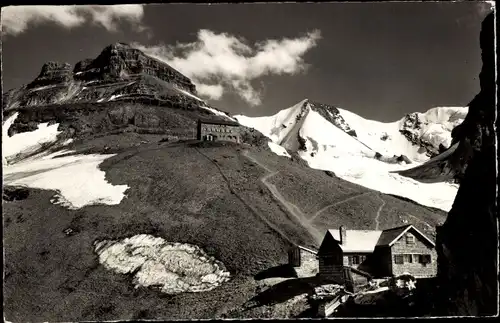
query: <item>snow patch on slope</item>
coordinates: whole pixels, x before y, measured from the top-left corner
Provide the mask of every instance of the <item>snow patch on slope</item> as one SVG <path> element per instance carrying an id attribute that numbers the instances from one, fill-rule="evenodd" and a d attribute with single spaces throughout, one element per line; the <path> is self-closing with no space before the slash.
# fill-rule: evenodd
<path id="1" fill-rule="evenodd" d="M 229 120 L 237 122 L 238 121 L 222 112 L 212 108 L 205 106 L 200 106 L 200 107 L 213 113 L 216 115 L 224 117 Z"/>
<path id="2" fill-rule="evenodd" d="M 188 96 L 204 103 L 205 101 L 189 92 L 179 88 L 176 88 L 176 90 Z"/>
<path id="3" fill-rule="evenodd" d="M 5 120 L 3 127 L 2 142 L 4 185 L 21 185 L 33 188 L 54 190 L 58 192 L 50 202 L 60 204 L 71 209 L 81 208 L 87 205 L 99 204 L 118 205 L 124 197 L 124 193 L 129 187 L 125 185 L 113 185 L 106 181 L 104 172 L 99 169 L 99 165 L 106 159 L 115 155 L 85 155 L 59 156 L 73 151 L 62 150 L 51 154 L 44 152 L 22 160 L 12 165 L 8 165 L 6 157 L 38 151 L 43 144 L 56 142 L 58 133 L 58 123 L 50 126 L 43 124 L 35 131 L 16 134 L 12 137 L 8 137 L 8 130 L 17 117 L 17 113 Z M 67 139 L 62 145 L 70 143 L 72 139 Z"/>
<path id="4" fill-rule="evenodd" d="M 269 148 L 276 154 L 282 156 L 288 157 L 291 158 L 291 157 L 287 151 L 286 150 L 286 149 L 279 145 L 270 141 L 268 143 Z"/>
<path id="5" fill-rule="evenodd" d="M 57 141 L 57 136 L 61 133 L 58 129 L 58 124 L 49 125 L 46 123 L 39 124 L 37 130 L 30 132 L 25 132 L 17 134 L 11 137 L 8 135 L 8 131 L 18 117 L 18 111 L 4 121 L 2 135 L 2 151 L 3 161 L 6 161 L 9 157 L 13 157 L 21 153 L 25 153 L 34 152 L 40 149 L 43 145 L 53 143 Z"/>
<path id="6" fill-rule="evenodd" d="M 105 172 L 99 169 L 99 165 L 106 159 L 115 155 L 75 155 L 54 158 L 62 153 L 59 152 L 42 158 L 22 161 L 10 166 L 4 167 L 4 185 L 23 185 L 27 187 L 57 191 L 58 193 L 52 202 L 56 204 L 61 204 L 71 209 L 77 209 L 89 205 L 102 204 L 115 205 L 119 204 L 124 197 L 124 193 L 129 187 L 126 185 L 112 185 L 105 178 Z"/>
<path id="7" fill-rule="evenodd" d="M 122 274 L 134 273 L 133 283 L 138 287 L 159 287 L 162 292 L 169 294 L 176 294 L 186 292 L 202 292 L 211 290 L 229 280 L 230 274 L 222 263 L 207 255 L 202 249 L 193 245 L 177 243 L 170 243 L 161 238 L 141 234 L 118 241 L 103 240 L 95 242 L 95 251 L 99 256 L 99 262 L 106 268 Z"/>
<path id="8" fill-rule="evenodd" d="M 291 107 L 283 110 L 272 116 L 254 117 L 249 117 L 242 115 L 238 115 L 234 116 L 238 121 L 241 124 L 247 127 L 254 128 L 269 138 L 274 142 L 280 144 L 290 131 L 297 121 L 297 117 L 301 115 L 303 105 L 308 100 L 304 100 Z"/>

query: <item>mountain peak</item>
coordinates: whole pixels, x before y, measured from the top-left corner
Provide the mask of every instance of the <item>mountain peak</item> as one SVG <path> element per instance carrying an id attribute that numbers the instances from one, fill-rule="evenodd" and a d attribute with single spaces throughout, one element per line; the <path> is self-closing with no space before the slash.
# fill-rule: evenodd
<path id="1" fill-rule="evenodd" d="M 27 88 L 31 88 L 44 86 L 56 84 L 65 83 L 71 80 L 72 76 L 71 64 L 62 62 L 49 61 L 42 66 L 40 73 L 32 82 L 27 85 Z"/>
<path id="2" fill-rule="evenodd" d="M 166 63 L 153 58 L 123 42 L 116 42 L 105 47 L 96 58 L 88 58 L 76 63 L 73 69 L 71 64 L 52 61 L 45 63 L 36 79 L 25 86 L 8 92 L 3 95 L 3 107 L 8 110 L 12 108 L 27 106 L 34 106 L 82 102 L 92 103 L 113 100 L 118 97 L 124 98 L 128 97 L 167 100 L 178 102 L 186 100 L 177 98 L 181 96 L 193 96 L 187 101 L 197 98 L 196 88 L 190 79 Z"/>

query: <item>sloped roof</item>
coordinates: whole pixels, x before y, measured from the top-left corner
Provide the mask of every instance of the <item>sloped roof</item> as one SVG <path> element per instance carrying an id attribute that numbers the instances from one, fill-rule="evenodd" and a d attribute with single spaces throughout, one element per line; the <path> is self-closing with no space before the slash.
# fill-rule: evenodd
<path id="1" fill-rule="evenodd" d="M 381 231 L 379 230 L 346 230 L 346 240 L 344 244 L 340 245 L 340 233 L 338 229 L 330 229 L 328 231 L 335 240 L 339 242 L 339 245 L 343 252 L 352 252 L 369 253 L 373 252 L 376 246 L 391 246 L 405 234 L 405 233 L 411 229 L 415 231 L 419 236 L 435 247 L 435 243 L 412 225 L 406 225 Z"/>
<path id="2" fill-rule="evenodd" d="M 424 239 L 433 246 L 436 244 L 426 236 L 412 225 L 407 225 L 395 228 L 384 230 L 376 246 L 392 246 L 403 234 L 412 229 L 420 235 Z"/>
<path id="3" fill-rule="evenodd" d="M 198 121 L 204 124 L 224 125 L 236 126 L 240 126 L 240 124 L 236 122 L 232 121 L 219 120 L 201 119 Z"/>
<path id="4" fill-rule="evenodd" d="M 397 238 L 407 230 L 411 225 L 410 224 L 398 227 L 384 230 L 377 244 L 377 246 L 389 246 Z"/>
<path id="5" fill-rule="evenodd" d="M 312 254 L 316 255 L 319 252 L 316 250 L 314 250 L 310 248 L 307 248 L 303 246 L 298 245 L 297 247 L 300 249 L 301 249 Z"/>
<path id="6" fill-rule="evenodd" d="M 346 239 L 345 244 L 339 245 L 344 252 L 364 252 L 369 253 L 373 252 L 382 233 L 382 231 L 378 230 L 346 230 Z M 340 242 L 340 234 L 339 230 L 331 229 L 327 231 L 332 235 L 334 239 Z"/>

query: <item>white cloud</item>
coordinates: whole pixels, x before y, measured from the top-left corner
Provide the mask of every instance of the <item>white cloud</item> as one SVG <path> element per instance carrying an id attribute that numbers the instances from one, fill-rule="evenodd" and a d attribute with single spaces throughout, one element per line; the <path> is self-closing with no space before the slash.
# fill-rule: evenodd
<path id="1" fill-rule="evenodd" d="M 202 84 L 198 84 L 197 87 L 197 92 L 202 96 L 204 96 L 210 99 L 217 100 L 221 98 L 223 94 L 224 90 L 223 86 L 219 84 L 215 85 Z"/>
<path id="2" fill-rule="evenodd" d="M 221 97 L 226 90 L 231 89 L 250 105 L 259 105 L 261 101 L 261 94 L 253 88 L 251 81 L 266 75 L 292 75 L 304 71 L 307 66 L 303 59 L 303 55 L 316 45 L 321 36 L 319 30 L 308 33 L 302 37 L 294 38 L 284 38 L 280 40 L 268 40 L 249 46 L 245 40 L 226 33 L 216 33 L 205 29 L 199 31 L 195 42 L 189 43 L 179 43 L 174 46 L 159 45 L 155 46 L 144 46 L 138 43 L 132 45 L 149 55 L 165 62 L 177 69 L 195 82 L 201 95 L 216 99 Z"/>
<path id="3" fill-rule="evenodd" d="M 144 14 L 143 5 L 88 5 L 54 6 L 35 5 L 31 6 L 10 6 L 2 8 L 2 32 L 8 35 L 17 35 L 23 32 L 31 26 L 43 23 L 51 22 L 66 28 L 72 28 L 80 26 L 86 23 L 94 24 L 102 27 L 110 31 L 116 31 L 119 21 L 124 20 L 135 25 L 140 32 L 146 29 L 141 22 Z"/>

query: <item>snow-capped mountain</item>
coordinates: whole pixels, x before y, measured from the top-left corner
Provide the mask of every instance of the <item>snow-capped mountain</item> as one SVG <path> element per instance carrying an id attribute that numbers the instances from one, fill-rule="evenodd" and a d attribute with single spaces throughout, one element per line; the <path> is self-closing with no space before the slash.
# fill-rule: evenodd
<path id="1" fill-rule="evenodd" d="M 424 205 L 440 208 L 446 211 L 450 209 L 457 190 L 457 185 L 445 182 L 435 183 L 422 183 L 393 172 L 412 168 L 426 162 L 430 157 L 437 155 L 440 149 L 447 148 L 451 142 L 451 130 L 463 121 L 467 113 L 467 108 L 455 107 L 434 108 L 424 113 L 412 113 L 395 122 L 386 123 L 365 119 L 349 111 L 331 106 L 312 102 L 306 99 L 272 116 L 259 117 L 233 116 L 242 124 L 256 129 L 271 139 L 274 144 L 282 147 L 291 152 L 296 152 L 313 168 L 332 171 L 341 178 L 385 193 L 406 197 Z M 284 154 L 275 148 L 277 153 Z"/>

